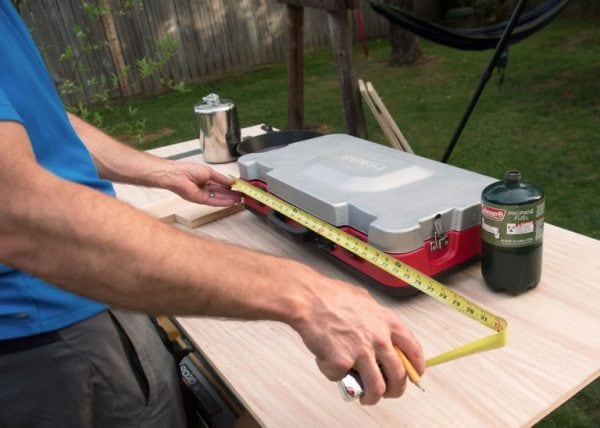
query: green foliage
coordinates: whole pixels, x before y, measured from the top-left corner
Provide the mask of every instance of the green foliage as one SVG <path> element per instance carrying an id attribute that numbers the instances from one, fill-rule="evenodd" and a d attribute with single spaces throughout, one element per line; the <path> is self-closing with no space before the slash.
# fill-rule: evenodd
<path id="1" fill-rule="evenodd" d="M 73 47 L 69 45 L 70 46 L 66 46 L 63 52 L 60 56 L 60 61 L 69 61 L 71 62 L 75 60 L 75 53 Z"/>
<path id="2" fill-rule="evenodd" d="M 141 78 L 141 79 L 145 79 L 151 77 L 155 73 L 156 69 L 155 62 L 148 57 L 144 57 L 136 60 L 136 65 Z"/>
<path id="3" fill-rule="evenodd" d="M 89 22 L 77 24 L 71 29 L 77 42 L 64 47 L 59 59 L 69 67 L 71 77 L 61 77 L 58 86 L 59 93 L 64 97 L 68 105 L 68 110 L 99 126 L 104 124 L 102 114 L 98 111 L 103 107 L 109 110 L 113 92 L 119 90 L 121 83 L 117 74 L 113 73 L 107 75 L 88 68 L 84 59 L 108 47 L 108 43 L 104 41 L 98 41 L 95 35 L 103 31 L 101 20 L 103 16 L 111 12 L 93 2 L 83 2 L 83 9 Z M 134 64 L 137 72 L 137 78 L 132 78 L 131 65 L 127 65 L 123 71 L 123 77 L 131 87 L 137 88 L 144 80 L 156 77 L 164 90 L 169 90 L 182 93 L 188 90 L 183 82 L 176 82 L 163 76 L 168 63 L 177 53 L 179 49 L 178 43 L 173 36 L 167 35 L 156 42 L 156 52 L 136 59 Z M 123 15 L 131 11 L 135 8 L 143 6 L 143 0 L 117 0 L 115 12 L 119 15 Z M 136 118 L 135 124 L 130 128 L 140 144 L 144 141 L 144 132 L 147 120 Z M 92 106 L 96 109 L 94 113 L 89 113 Z"/>
<path id="4" fill-rule="evenodd" d="M 175 83 L 173 79 L 167 79 L 161 78 L 160 81 L 161 85 L 166 86 L 171 90 L 174 91 L 181 93 L 188 92 L 190 91 L 187 87 L 183 82 Z"/>
<path id="5" fill-rule="evenodd" d="M 117 0 L 116 3 L 118 7 L 118 13 L 122 14 L 126 12 L 129 8 L 130 9 L 144 5 L 143 4 L 143 0 Z"/>
<path id="6" fill-rule="evenodd" d="M 179 47 L 177 42 L 173 36 L 169 35 L 159 39 L 157 43 L 158 49 L 154 57 L 145 56 L 136 60 L 136 64 L 141 80 L 147 79 L 156 74 L 160 74 L 167 64 L 169 60 L 175 56 Z M 171 81 L 161 78 L 160 82 L 165 86 L 169 87 L 168 83 L 173 81 Z"/>
<path id="7" fill-rule="evenodd" d="M 85 14 L 94 22 L 98 21 L 99 18 L 103 15 L 108 13 L 109 12 L 105 9 L 99 6 L 94 3 L 86 2 L 84 2 L 83 5 Z"/>

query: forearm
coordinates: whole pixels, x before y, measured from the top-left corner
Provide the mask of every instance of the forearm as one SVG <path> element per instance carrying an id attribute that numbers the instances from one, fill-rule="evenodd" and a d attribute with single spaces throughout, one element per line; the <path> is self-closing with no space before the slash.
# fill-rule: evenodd
<path id="1" fill-rule="evenodd" d="M 299 264 L 190 235 L 163 224 L 116 200 L 89 188 L 62 180 L 37 165 L 30 151 L 13 140 L 15 151 L 0 158 L 0 204 L 4 207 L 0 212 L 0 262 L 28 272 L 60 287 L 118 306 L 154 313 L 194 314 L 276 319 L 290 322 L 289 309 L 296 307 L 305 294 L 297 289 L 294 302 L 284 293 L 272 293 L 290 275 L 300 279 L 317 274 Z M 242 284 L 239 272 L 244 272 Z"/>
<path id="2" fill-rule="evenodd" d="M 43 185 L 32 180 L 32 186 L 24 185 L 18 201 L 11 209 L 11 222 L 2 222 L 13 226 L 3 229 L 2 261 L 71 291 L 118 306 L 153 313 L 235 316 L 249 319 L 262 318 L 283 320 L 283 308 L 293 307 L 293 303 L 271 291 L 285 281 L 284 275 L 293 275 L 300 278 L 311 273 L 292 262 L 248 251 L 219 242 L 195 237 L 163 224 L 95 191 L 50 177 L 43 177 Z"/>
<path id="3" fill-rule="evenodd" d="M 69 119 L 76 132 L 91 154 L 101 177 L 113 181 L 152 187 L 169 188 L 169 177 L 165 175 L 171 161 L 159 158 L 132 148 L 120 142 L 74 115 L 69 113 Z"/>

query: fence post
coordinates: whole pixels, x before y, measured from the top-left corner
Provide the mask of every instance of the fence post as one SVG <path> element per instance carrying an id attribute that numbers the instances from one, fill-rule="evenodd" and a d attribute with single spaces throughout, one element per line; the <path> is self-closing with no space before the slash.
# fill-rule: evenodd
<path id="1" fill-rule="evenodd" d="M 366 129 L 365 120 L 358 85 L 358 83 L 351 57 L 352 50 L 351 27 L 349 21 L 349 14 L 348 10 L 359 6 L 351 1 L 338 0 L 341 2 L 339 9 L 328 11 L 328 21 L 332 48 L 337 66 L 345 115 L 346 126 L 349 134 L 355 136 L 362 137 L 366 137 Z"/>
<path id="2" fill-rule="evenodd" d="M 288 104 L 288 128 L 293 129 L 300 129 L 304 127 L 304 99 L 303 82 L 304 78 L 303 67 L 304 38 L 303 33 L 303 18 L 304 8 L 292 5 L 287 5 L 288 29 L 288 89 L 289 93 Z"/>
<path id="3" fill-rule="evenodd" d="M 288 46 L 290 51 L 288 57 L 289 71 L 288 86 L 290 127 L 292 124 L 292 118 L 301 122 L 303 118 L 303 104 L 302 69 L 303 65 L 302 48 L 297 45 L 301 36 L 303 21 L 298 15 L 304 7 L 322 9 L 327 12 L 331 44 L 337 67 L 345 116 L 346 126 L 349 134 L 361 137 L 366 137 L 366 127 L 358 85 L 351 57 L 352 49 L 351 29 L 348 11 L 359 7 L 358 0 L 278 0 L 279 3 L 287 4 L 288 10 L 289 39 Z"/>

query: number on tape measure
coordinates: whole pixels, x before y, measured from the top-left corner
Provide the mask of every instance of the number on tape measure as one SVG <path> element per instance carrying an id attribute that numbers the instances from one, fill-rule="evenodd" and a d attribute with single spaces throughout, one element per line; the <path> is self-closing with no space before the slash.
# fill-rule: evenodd
<path id="1" fill-rule="evenodd" d="M 506 342 L 506 334 L 507 324 L 504 319 L 484 309 L 430 277 L 424 274 L 384 252 L 373 247 L 363 241 L 312 215 L 249 183 L 236 178 L 232 189 L 240 192 L 250 197 L 333 242 L 337 245 L 365 260 L 448 306 L 490 328 L 498 332 L 497 334 L 481 339 L 426 361 L 428 366 L 437 364 L 474 353 L 503 346 Z"/>

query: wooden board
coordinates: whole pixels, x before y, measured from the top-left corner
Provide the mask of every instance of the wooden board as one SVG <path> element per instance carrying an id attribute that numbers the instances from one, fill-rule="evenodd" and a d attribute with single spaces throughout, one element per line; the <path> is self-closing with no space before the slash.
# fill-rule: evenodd
<path id="1" fill-rule="evenodd" d="M 390 145 L 390 146 L 399 150 L 404 150 L 402 146 L 392 131 L 387 122 L 384 118 L 381 111 L 377 109 L 367 90 L 366 84 L 363 80 L 359 79 L 358 82 L 359 86 L 359 90 L 361 94 L 363 99 L 371 111 L 376 120 L 380 126 Z"/>
<path id="2" fill-rule="evenodd" d="M 177 223 L 192 229 L 199 226 L 243 210 L 243 204 L 227 207 L 213 207 L 192 203 L 181 198 L 172 192 L 162 189 L 157 189 L 125 184 L 115 184 L 115 188 L 118 198 L 167 223 Z M 167 158 L 176 158 L 181 161 L 204 164 L 203 155 L 197 151 L 201 147 L 196 139 L 148 150 L 148 152 L 157 156 Z M 226 163 L 209 165 L 215 170 L 226 175 L 240 176 L 237 162 Z M 242 129 L 242 138 L 264 134 L 263 124 Z"/>
<path id="3" fill-rule="evenodd" d="M 240 203 L 229 207 L 215 207 L 197 204 L 176 197 L 138 208 L 166 223 L 177 223 L 190 228 L 195 228 L 199 226 L 243 210 L 244 206 Z"/>
<path id="4" fill-rule="evenodd" d="M 403 134 L 393 119 L 379 95 L 371 83 L 370 81 L 366 83 L 367 90 L 373 102 L 377 108 L 381 111 L 384 118 L 388 124 L 390 128 L 398 140 L 405 151 L 410 153 L 414 153 L 411 147 Z"/>
<path id="5" fill-rule="evenodd" d="M 382 129 L 391 146 L 409 153 L 414 153 L 410 145 L 401 131 L 393 119 L 379 95 L 371 83 L 372 82 L 365 82 L 359 79 L 359 89 L 364 100 Z"/>

